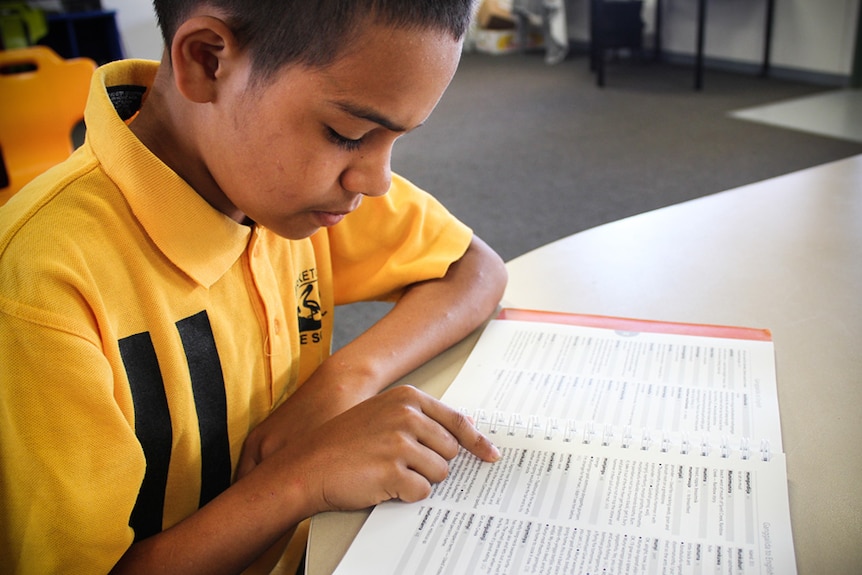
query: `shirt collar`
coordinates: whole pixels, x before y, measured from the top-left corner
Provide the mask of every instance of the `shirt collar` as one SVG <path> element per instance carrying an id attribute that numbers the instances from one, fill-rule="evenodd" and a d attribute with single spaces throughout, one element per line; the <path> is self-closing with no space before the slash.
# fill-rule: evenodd
<path id="1" fill-rule="evenodd" d="M 135 98 L 135 94 L 143 95 L 139 87 L 150 88 L 158 68 L 158 62 L 137 60 L 109 63 L 98 69 L 94 76 L 91 92 L 85 113 L 88 141 L 107 174 L 118 186 L 144 230 L 159 250 L 180 269 L 198 283 L 208 288 L 218 281 L 237 260 L 248 245 L 251 229 L 234 221 L 211 206 L 181 178 L 153 154 L 134 136 L 121 116 L 131 116 L 143 98 Z M 109 94 L 109 90 L 115 93 L 116 107 Z"/>

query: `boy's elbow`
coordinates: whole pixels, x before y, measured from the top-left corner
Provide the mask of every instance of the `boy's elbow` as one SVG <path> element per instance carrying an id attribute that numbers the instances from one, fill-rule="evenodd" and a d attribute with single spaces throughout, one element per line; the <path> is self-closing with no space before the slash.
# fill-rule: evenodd
<path id="1" fill-rule="evenodd" d="M 474 236 L 471 247 L 481 264 L 477 268 L 478 276 L 476 280 L 478 285 L 486 292 L 488 302 L 495 308 L 502 298 L 508 281 L 508 271 L 501 257 L 487 244 L 479 238 Z"/>
<path id="2" fill-rule="evenodd" d="M 508 271 L 501 257 L 494 251 L 494 260 L 492 265 L 493 271 L 493 275 L 491 282 L 496 289 L 496 302 L 499 302 L 502 298 L 508 282 Z"/>

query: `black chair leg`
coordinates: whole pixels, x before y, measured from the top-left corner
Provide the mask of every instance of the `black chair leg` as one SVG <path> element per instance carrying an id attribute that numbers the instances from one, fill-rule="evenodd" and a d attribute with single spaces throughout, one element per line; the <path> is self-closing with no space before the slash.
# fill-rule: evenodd
<path id="1" fill-rule="evenodd" d="M 597 86 L 600 87 L 604 87 L 605 83 L 605 51 L 599 44 L 595 51 L 595 67 Z"/>
<path id="2" fill-rule="evenodd" d="M 605 53 L 606 49 L 627 48 L 639 54 L 643 44 L 643 22 L 641 14 L 643 2 L 639 0 L 634 0 L 615 2 L 607 2 L 603 0 L 590 0 L 590 32 L 591 36 L 590 69 L 597 74 L 597 85 L 602 88 L 605 84 Z"/>

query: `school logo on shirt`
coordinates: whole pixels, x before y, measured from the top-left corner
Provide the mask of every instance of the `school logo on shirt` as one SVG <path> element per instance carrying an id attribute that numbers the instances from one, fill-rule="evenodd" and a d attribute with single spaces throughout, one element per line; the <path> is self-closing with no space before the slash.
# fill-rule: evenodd
<path id="1" fill-rule="evenodd" d="M 297 312 L 301 344 L 321 342 L 322 317 L 327 313 L 321 309 L 318 287 L 318 280 L 315 267 L 300 272 L 296 282 Z"/>

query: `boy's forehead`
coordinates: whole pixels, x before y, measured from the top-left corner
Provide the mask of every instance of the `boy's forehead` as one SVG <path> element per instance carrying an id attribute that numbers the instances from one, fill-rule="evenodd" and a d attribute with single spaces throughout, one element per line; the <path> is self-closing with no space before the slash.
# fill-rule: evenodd
<path id="1" fill-rule="evenodd" d="M 313 92 L 314 100 L 342 113 L 369 120 L 396 132 L 408 131 L 423 123 L 449 83 L 457 67 L 461 52 L 460 42 L 438 32 L 409 32 L 402 30 L 378 30 L 325 67 L 288 66 L 279 72 L 275 81 L 289 91 L 293 88 Z"/>

